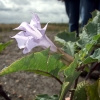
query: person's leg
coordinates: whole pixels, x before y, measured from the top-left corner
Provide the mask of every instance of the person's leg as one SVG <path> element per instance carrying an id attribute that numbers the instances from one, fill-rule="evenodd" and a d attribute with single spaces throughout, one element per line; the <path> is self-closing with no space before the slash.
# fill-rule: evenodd
<path id="1" fill-rule="evenodd" d="M 91 18 L 92 17 L 91 12 L 93 12 L 95 9 L 95 0 L 81 0 L 82 2 L 81 7 L 82 5 L 81 15 L 82 23 L 82 27 L 87 24 L 87 23 L 90 17 Z"/>
<path id="2" fill-rule="evenodd" d="M 78 35 L 79 31 L 79 10 L 80 0 L 65 0 L 66 13 L 68 14 L 69 20 L 69 31 L 71 32 L 76 31 Z"/>
<path id="3" fill-rule="evenodd" d="M 100 0 L 98 0 L 97 4 L 99 4 L 97 6 L 99 7 L 96 9 L 100 11 Z"/>

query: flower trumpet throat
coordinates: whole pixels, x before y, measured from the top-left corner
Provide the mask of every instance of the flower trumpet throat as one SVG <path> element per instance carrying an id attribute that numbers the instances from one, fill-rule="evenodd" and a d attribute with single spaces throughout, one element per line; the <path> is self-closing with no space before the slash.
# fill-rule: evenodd
<path id="1" fill-rule="evenodd" d="M 73 62 L 74 58 L 74 57 L 71 56 L 63 51 L 62 49 L 58 48 L 57 49 L 58 53 L 62 54 L 62 61 L 66 64 L 68 65 Z"/>

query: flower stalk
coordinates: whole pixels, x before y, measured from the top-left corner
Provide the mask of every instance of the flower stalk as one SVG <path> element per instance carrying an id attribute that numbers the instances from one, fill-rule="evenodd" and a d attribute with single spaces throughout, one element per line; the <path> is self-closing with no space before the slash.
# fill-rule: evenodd
<path id="1" fill-rule="evenodd" d="M 73 62 L 74 59 L 75 58 L 66 53 L 60 48 L 57 48 L 58 53 L 62 54 L 62 61 L 67 65 L 68 65 Z"/>

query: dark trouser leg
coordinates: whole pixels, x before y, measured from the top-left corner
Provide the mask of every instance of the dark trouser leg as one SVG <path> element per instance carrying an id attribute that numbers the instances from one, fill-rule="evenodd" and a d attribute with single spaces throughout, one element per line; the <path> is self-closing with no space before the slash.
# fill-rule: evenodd
<path id="1" fill-rule="evenodd" d="M 69 21 L 69 31 L 71 32 L 76 31 L 78 35 L 79 33 L 79 10 L 80 4 L 80 0 L 65 0 L 65 4 L 67 15 L 68 13 Z"/>
<path id="2" fill-rule="evenodd" d="M 81 0 L 82 2 L 81 6 L 82 4 L 82 14 L 81 12 L 82 16 L 81 15 L 82 22 L 82 26 L 86 25 L 90 17 L 91 19 L 92 16 L 91 14 L 96 8 L 95 4 L 96 6 L 95 0 Z"/>

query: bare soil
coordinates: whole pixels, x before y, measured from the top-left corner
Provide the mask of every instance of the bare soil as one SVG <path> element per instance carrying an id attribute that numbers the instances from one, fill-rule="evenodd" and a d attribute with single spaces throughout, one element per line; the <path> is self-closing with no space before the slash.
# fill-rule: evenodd
<path id="1" fill-rule="evenodd" d="M 34 100 L 36 96 L 36 95 L 41 94 L 48 94 L 50 95 L 59 94 L 61 86 L 55 79 L 46 77 L 45 76 L 41 76 L 34 73 L 24 72 L 18 72 L 10 74 L 0 77 L 0 84 L 3 88 L 6 93 L 10 98 L 12 100 Z M 12 39 L 13 40 L 12 44 L 7 47 L 1 54 L 0 52 L 0 71 L 4 68 L 8 66 L 13 62 L 22 57 L 25 56 L 22 52 L 23 51 L 19 49 L 17 45 L 16 40 L 14 40 Z M 13 36 L 18 32 L 12 31 L 14 32 L 0 32 L 0 42 L 4 43 L 10 40 L 11 40 L 11 35 L 12 36 Z M 49 38 L 54 42 L 54 36 L 57 34 L 57 30 L 56 32 L 52 31 L 49 31 L 46 33 Z M 34 51 L 31 52 L 35 52 L 43 50 L 44 49 L 42 49 L 38 47 L 32 50 Z M 0 100 L 5 100 L 1 95 L 0 96 Z M 95 75 L 96 77 L 98 76 L 96 75 Z M 56 42 L 55 44 L 57 45 Z M 82 81 L 82 78 L 81 79 Z"/>
<path id="2" fill-rule="evenodd" d="M 54 79 L 43 76 L 38 75 L 33 73 L 25 72 L 18 72 L 14 73 L 0 77 L 0 86 L 1 84 L 4 90 L 11 99 L 12 100 L 34 100 L 35 96 L 38 94 L 47 94 L 51 95 L 58 94 L 60 90 L 60 88 L 61 88 L 59 83 Z M 24 56 L 22 52 L 22 50 L 20 50 L 17 46 L 17 44 L 15 40 L 14 40 L 11 45 L 6 48 L 1 54 L 0 52 L 0 70 L 1 70 L 5 67 L 9 66 L 11 63 Z M 4 42 L 3 43 L 8 41 L 12 39 L 11 38 L 9 38 L 17 33 L 18 32 L 13 33 L 15 32 L 1 32 L 0 35 L 0 42 Z M 47 32 L 48 37 L 52 40 L 54 40 L 54 36 L 56 35 L 56 32 Z M 42 49 L 38 47 L 33 50 L 33 52 L 34 52 L 42 50 Z M 0 100 L 5 100 L 5 99 L 0 96 Z"/>

